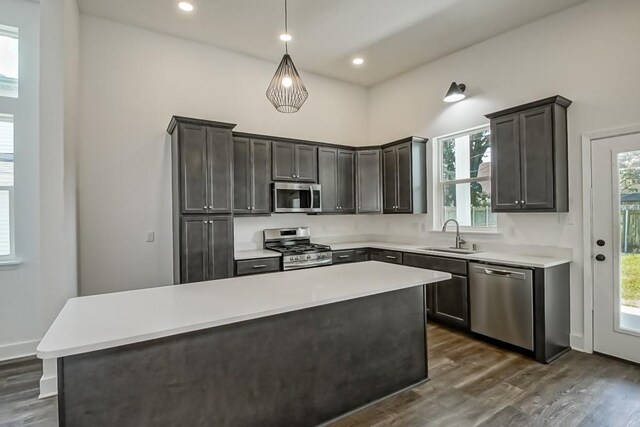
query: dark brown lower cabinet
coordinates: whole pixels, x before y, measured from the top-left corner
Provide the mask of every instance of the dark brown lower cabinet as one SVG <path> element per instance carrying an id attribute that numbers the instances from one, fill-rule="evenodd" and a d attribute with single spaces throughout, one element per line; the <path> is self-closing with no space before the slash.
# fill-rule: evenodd
<path id="1" fill-rule="evenodd" d="M 376 249 L 372 249 L 369 253 L 370 259 L 374 261 L 378 261 L 390 263 L 401 264 L 403 263 L 403 252 Z"/>
<path id="2" fill-rule="evenodd" d="M 451 326 L 466 330 L 470 329 L 469 316 L 469 306 L 467 268 L 467 261 L 436 256 L 405 253 L 403 257 L 403 264 L 410 266 L 451 273 L 453 277 L 446 281 L 427 285 L 427 311 L 429 318 Z"/>
<path id="3" fill-rule="evenodd" d="M 450 325 L 468 329 L 469 325 L 468 290 L 468 279 L 463 276 L 452 275 L 450 280 L 427 285 L 427 298 L 429 307 L 428 314 L 433 318 Z"/>
<path id="4" fill-rule="evenodd" d="M 274 258 L 265 258 L 236 261 L 236 276 L 259 274 L 280 271 L 281 257 L 276 257 Z"/>
<path id="5" fill-rule="evenodd" d="M 233 277 L 233 221 L 231 216 L 217 216 L 195 215 L 193 216 L 181 216 L 180 221 L 180 250 L 179 254 L 180 272 L 180 283 L 186 283 L 218 279 Z"/>

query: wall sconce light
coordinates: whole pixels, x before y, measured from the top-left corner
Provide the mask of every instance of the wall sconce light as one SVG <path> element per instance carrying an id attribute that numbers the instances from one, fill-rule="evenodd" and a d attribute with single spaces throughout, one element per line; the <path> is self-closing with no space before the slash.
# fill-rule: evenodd
<path id="1" fill-rule="evenodd" d="M 466 85 L 464 84 L 457 84 L 456 82 L 452 82 L 447 93 L 444 98 L 445 102 L 451 103 L 459 101 L 465 98 L 464 91 L 465 93 Z"/>

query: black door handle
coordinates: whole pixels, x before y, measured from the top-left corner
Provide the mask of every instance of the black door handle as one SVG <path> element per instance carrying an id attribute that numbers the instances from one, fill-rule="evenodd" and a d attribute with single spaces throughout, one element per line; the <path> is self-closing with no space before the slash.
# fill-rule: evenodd
<path id="1" fill-rule="evenodd" d="M 601 239 L 598 239 L 596 243 L 599 247 L 605 246 L 605 241 Z"/>
<path id="2" fill-rule="evenodd" d="M 607 258 L 602 254 L 597 254 L 595 258 L 598 261 L 603 261 Z"/>

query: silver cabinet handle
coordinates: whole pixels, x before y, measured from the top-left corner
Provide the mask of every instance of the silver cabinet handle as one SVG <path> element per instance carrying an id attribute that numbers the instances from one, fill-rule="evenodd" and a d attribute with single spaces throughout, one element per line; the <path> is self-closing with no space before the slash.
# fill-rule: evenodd
<path id="1" fill-rule="evenodd" d="M 247 209 L 250 210 L 251 210 L 251 206 L 248 206 Z"/>
<path id="2" fill-rule="evenodd" d="M 209 205 L 209 209 L 213 209 L 213 208 L 212 204 L 210 207 Z"/>
<path id="3" fill-rule="evenodd" d="M 253 265 L 253 268 L 256 269 L 263 268 L 267 267 L 267 265 L 261 264 L 259 265 Z"/>
<path id="4" fill-rule="evenodd" d="M 340 255 L 339 258 L 342 259 L 347 258 L 350 256 L 348 255 Z"/>
<path id="5" fill-rule="evenodd" d="M 523 200 L 520 201 L 521 204 L 525 204 L 525 201 Z"/>
<path id="6" fill-rule="evenodd" d="M 393 256 L 391 256 L 387 255 L 386 258 L 391 259 L 397 259 L 397 257 Z"/>
<path id="7" fill-rule="evenodd" d="M 208 210 L 208 205 L 207 207 L 206 205 L 202 208 L 206 210 L 207 208 Z"/>
<path id="8" fill-rule="evenodd" d="M 519 202 L 517 199 L 515 202 L 516 205 L 520 203 Z"/>

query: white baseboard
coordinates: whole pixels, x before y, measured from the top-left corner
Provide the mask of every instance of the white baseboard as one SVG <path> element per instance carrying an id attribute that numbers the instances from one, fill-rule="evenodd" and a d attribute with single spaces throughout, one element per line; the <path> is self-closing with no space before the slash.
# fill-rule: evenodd
<path id="1" fill-rule="evenodd" d="M 36 348 L 39 340 L 32 340 L 34 341 L 29 341 L 14 343 L 6 345 L 0 346 L 0 361 L 22 358 L 23 357 L 34 356 L 36 353 Z"/>
<path id="2" fill-rule="evenodd" d="M 57 359 L 43 359 L 43 374 L 40 380 L 40 392 L 39 396 L 40 399 L 57 395 Z"/>
<path id="3" fill-rule="evenodd" d="M 584 338 L 582 334 L 571 334 L 570 337 L 570 345 L 572 349 L 577 351 L 590 353 L 591 352 L 585 350 L 584 345 Z"/>

